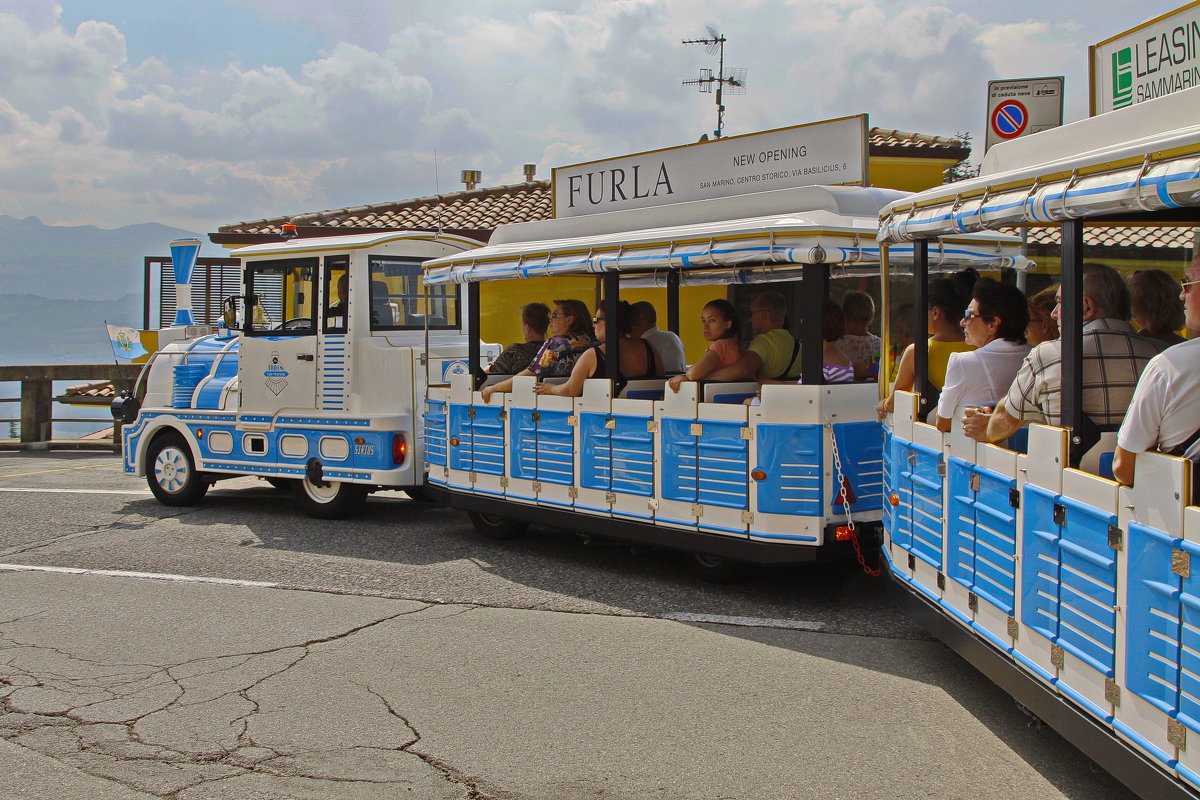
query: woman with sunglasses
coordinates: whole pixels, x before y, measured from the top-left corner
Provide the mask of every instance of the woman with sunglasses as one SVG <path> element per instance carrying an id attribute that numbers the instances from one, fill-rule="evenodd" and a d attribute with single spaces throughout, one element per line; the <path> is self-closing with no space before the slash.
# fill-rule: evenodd
<path id="1" fill-rule="evenodd" d="M 949 431 L 957 409 L 961 407 L 993 406 L 1007 391 L 1030 349 L 1026 341 L 1025 331 L 1029 321 L 1028 302 L 1018 288 L 985 278 L 975 284 L 971 301 L 961 320 L 965 341 L 977 348 L 971 351 L 952 353 L 948 358 L 945 382 L 938 401 L 936 427 L 943 432 Z"/>
<path id="2" fill-rule="evenodd" d="M 582 396 L 584 381 L 592 377 L 604 377 L 607 371 L 606 358 L 606 344 L 609 334 L 604 311 L 600 308 L 592 320 L 599 343 L 581 354 L 576 362 L 567 381 L 560 384 L 538 383 L 535 387 L 536 394 L 575 397 Z M 630 377 L 651 376 L 657 371 L 652 349 L 646 340 L 632 337 L 632 317 L 630 304 L 625 301 L 620 301 L 614 332 L 621 336 L 619 377 L 614 388 L 614 396 L 622 390 Z"/>
<path id="3" fill-rule="evenodd" d="M 514 376 L 535 375 L 540 381 L 549 377 L 560 377 L 570 375 L 578 359 L 595 345 L 595 334 L 587 307 L 581 300 L 554 300 L 555 310 L 550 316 L 549 336 L 529 366 Z M 482 400 L 487 404 L 493 394 L 511 392 L 512 378 L 490 386 L 481 389 Z"/>

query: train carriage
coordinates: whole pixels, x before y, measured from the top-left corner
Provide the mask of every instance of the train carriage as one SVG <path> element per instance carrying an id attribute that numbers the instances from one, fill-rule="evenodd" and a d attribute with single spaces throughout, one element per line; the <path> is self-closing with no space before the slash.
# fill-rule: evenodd
<path id="1" fill-rule="evenodd" d="M 444 503 L 470 511 L 478 528 L 505 537 L 529 522 L 689 551 L 697 568 L 715 578 L 736 562 L 802 562 L 848 552 L 859 528 L 874 533 L 883 514 L 882 438 L 874 409 L 879 397 L 876 382 L 823 385 L 820 314 L 831 280 L 879 275 L 876 229 L 879 210 L 905 193 L 880 188 L 811 186 L 748 195 L 500 227 L 487 247 L 427 262 L 425 280 L 429 285 L 464 284 L 475 316 L 480 282 L 558 275 L 595 275 L 602 288 L 606 318 L 616 318 L 621 286 L 666 286 L 669 326 L 678 331 L 678 286 L 709 285 L 723 298 L 728 286 L 800 281 L 803 375 L 818 377 L 801 385 L 763 385 L 760 406 L 743 405 L 756 384 L 684 383 L 678 392 L 664 390 L 665 378 L 637 381 L 617 394 L 613 390 L 618 355 L 610 338 L 607 376 L 587 380 L 581 398 L 536 395 L 533 377 L 516 377 L 512 391 L 484 403 L 476 375 L 454 375 L 447 387 L 430 387 L 424 406 L 428 481 Z M 1015 236 L 951 234 L 938 241 L 943 266 L 1023 267 Z M 893 265 L 906 259 L 903 246 L 892 248 Z M 468 330 L 478 332 L 477 315 Z"/>
<path id="2" fill-rule="evenodd" d="M 1027 706 L 1132 788 L 1148 797 L 1200 797 L 1200 596 L 1192 578 L 1189 558 L 1200 551 L 1200 498 L 1191 497 L 1190 461 L 1154 453 L 1138 454 L 1135 487 L 1121 487 L 1102 469 L 1104 441 L 1082 460 L 1072 457 L 1072 446 L 1085 444 L 1082 399 L 1082 269 L 1085 225 L 1200 225 L 1200 88 L 995 146 L 986 156 L 980 177 L 892 201 L 880 215 L 880 241 L 889 252 L 901 246 L 916 278 L 918 300 L 940 237 L 1021 226 L 1060 225 L 1062 246 L 1062 427 L 1031 425 L 1025 452 L 967 439 L 957 424 L 946 435 L 923 421 L 930 407 L 922 343 L 917 344 L 917 386 L 900 396 L 885 426 L 888 511 L 884 518 L 884 555 L 890 574 L 916 616 Z"/>

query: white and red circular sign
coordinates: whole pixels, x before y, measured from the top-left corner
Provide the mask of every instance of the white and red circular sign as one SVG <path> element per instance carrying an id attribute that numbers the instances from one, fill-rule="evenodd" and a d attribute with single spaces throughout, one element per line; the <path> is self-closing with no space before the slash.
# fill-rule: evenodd
<path id="1" fill-rule="evenodd" d="M 1011 139 L 1021 135 L 1029 124 L 1029 114 L 1024 104 L 1016 100 L 1007 100 L 1000 104 L 993 110 L 990 121 L 992 132 L 997 136 L 1003 139 Z"/>

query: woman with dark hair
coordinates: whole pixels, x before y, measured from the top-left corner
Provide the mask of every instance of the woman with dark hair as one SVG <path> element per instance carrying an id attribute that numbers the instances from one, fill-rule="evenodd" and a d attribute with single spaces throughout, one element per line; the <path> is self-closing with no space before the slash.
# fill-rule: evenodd
<path id="1" fill-rule="evenodd" d="M 852 382 L 855 378 L 856 366 L 845 352 L 840 343 L 846 332 L 846 317 L 842 307 L 830 300 L 826 300 L 822 307 L 823 365 L 823 375 L 825 383 Z M 804 382 L 802 377 L 800 383 Z"/>
<path id="2" fill-rule="evenodd" d="M 966 341 L 978 348 L 972 351 L 953 353 L 949 356 L 945 383 L 939 398 L 936 425 L 943 432 L 949 431 L 957 409 L 964 406 L 993 406 L 1007 391 L 1030 348 L 1025 339 L 1025 331 L 1029 321 L 1028 302 L 1018 288 L 985 278 L 976 283 L 971 301 L 962 317 L 961 324 Z"/>
<path id="3" fill-rule="evenodd" d="M 742 351 L 740 326 L 734 306 L 725 299 L 715 299 L 704 306 L 701 316 L 701 321 L 703 336 L 710 344 L 700 359 L 683 373 L 672 377 L 667 383 L 671 390 L 677 392 L 684 381 L 700 381 L 717 369 L 735 364 L 742 358 Z"/>
<path id="4" fill-rule="evenodd" d="M 592 320 L 599 343 L 584 351 L 577 359 L 566 382 L 558 384 L 538 383 L 535 387 L 536 394 L 575 397 L 583 395 L 584 380 L 594 377 L 605 377 L 607 369 L 606 359 L 608 327 L 602 306 Z M 653 351 L 646 339 L 632 337 L 632 307 L 627 301 L 620 301 L 617 318 L 613 327 L 620 336 L 620 362 L 614 395 L 619 394 L 630 377 L 653 376 L 656 370 Z"/>
<path id="5" fill-rule="evenodd" d="M 554 300 L 555 310 L 550 316 L 549 331 L 552 335 L 542 346 L 528 367 L 519 372 L 517 376 L 533 375 L 540 379 L 569 375 L 576 362 L 596 342 L 591 319 L 585 304 L 578 300 Z M 488 403 L 493 394 L 511 392 L 512 377 L 499 383 L 484 387 L 481 391 L 483 402 Z"/>
<path id="6" fill-rule="evenodd" d="M 531 363 L 538 353 L 544 343 L 550 320 L 550 310 L 545 304 L 536 302 L 527 304 L 521 308 L 521 325 L 523 341 L 510 345 L 486 370 L 493 375 L 513 375 Z"/>
<path id="7" fill-rule="evenodd" d="M 1131 296 L 1132 318 L 1141 335 L 1164 342 L 1168 346 L 1187 341 L 1176 332 L 1185 326 L 1184 304 L 1180 298 L 1182 291 L 1181 284 L 1168 273 L 1159 269 L 1138 270 L 1126 280 Z"/>
<path id="8" fill-rule="evenodd" d="M 928 295 L 927 330 L 930 335 L 928 349 L 927 375 L 930 385 L 940 393 L 945 381 L 947 363 L 952 353 L 973 350 L 974 346 L 965 341 L 960 322 L 963 309 L 970 301 L 973 288 L 979 277 L 975 269 L 969 267 L 947 277 L 940 277 L 930 283 Z M 903 352 L 892 393 L 875 407 L 881 418 L 894 410 L 895 395 L 897 391 L 912 391 L 915 384 L 915 349 L 911 345 Z"/>

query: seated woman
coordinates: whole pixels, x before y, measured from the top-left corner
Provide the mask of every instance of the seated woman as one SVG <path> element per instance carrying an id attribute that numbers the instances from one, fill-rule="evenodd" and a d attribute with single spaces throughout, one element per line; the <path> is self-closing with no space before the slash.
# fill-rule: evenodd
<path id="1" fill-rule="evenodd" d="M 740 360 L 742 353 L 740 325 L 733 305 L 725 299 L 716 299 L 706 304 L 702 311 L 701 320 L 703 336 L 710 344 L 700 359 L 683 373 L 672 377 L 667 383 L 673 392 L 677 392 L 684 381 L 700 381 L 717 369 L 735 364 Z"/>
<path id="2" fill-rule="evenodd" d="M 536 394 L 575 397 L 583 395 L 584 380 L 594 377 L 604 377 L 608 369 L 605 358 L 607 338 L 605 313 L 601 308 L 593 319 L 596 337 L 601 342 L 581 354 L 575 364 L 567 381 L 559 384 L 538 383 L 535 388 Z M 632 337 L 631 306 L 627 301 L 620 301 L 616 327 L 620 333 L 620 369 L 614 396 L 619 393 L 630 377 L 653 376 L 656 370 L 653 352 L 646 340 Z"/>
<path id="3" fill-rule="evenodd" d="M 552 335 L 542 346 L 528 367 L 519 372 L 517 376 L 534 375 L 540 379 L 565 376 L 570 374 L 576 362 L 595 342 L 593 326 L 586 305 L 580 300 L 555 300 L 555 310 L 550 316 L 549 331 Z M 483 402 L 488 403 L 494 394 L 511 392 L 512 377 L 495 385 L 484 387 L 481 391 Z"/>
<path id="4" fill-rule="evenodd" d="M 932 388 L 940 392 L 944 384 L 948 360 L 951 353 L 972 350 L 973 346 L 966 342 L 960 324 L 962 309 L 969 303 L 973 287 L 978 278 L 978 272 L 972 268 L 967 268 L 947 277 L 938 278 L 930 284 L 928 295 L 927 326 L 929 335 L 927 379 Z M 898 367 L 892 393 L 877 405 L 876 410 L 881 419 L 893 411 L 896 393 L 900 391 L 912 391 L 915 384 L 915 347 L 911 345 L 905 349 Z"/>
<path id="5" fill-rule="evenodd" d="M 993 406 L 1007 391 L 1030 349 L 1024 335 L 1029 322 L 1028 303 L 1019 289 L 985 278 L 975 284 L 971 300 L 961 321 L 966 342 L 976 347 L 974 351 L 951 353 L 947 362 L 946 379 L 938 402 L 936 427 L 943 432 L 949 431 L 956 409 L 960 407 Z"/>
<path id="6" fill-rule="evenodd" d="M 523 369 L 533 361 L 544 343 L 550 320 L 550 310 L 544 303 L 529 303 L 521 308 L 521 327 L 524 341 L 512 344 L 486 369 L 490 375 L 512 375 Z"/>
<path id="7" fill-rule="evenodd" d="M 1053 312 L 1057 304 L 1058 283 L 1052 285 L 1036 293 L 1028 298 L 1029 323 L 1026 329 L 1025 335 L 1026 341 L 1031 348 L 1046 341 L 1055 340 L 1059 338 L 1058 322 L 1053 318 Z"/>
<path id="8" fill-rule="evenodd" d="M 1131 296 L 1132 318 L 1141 335 L 1160 341 L 1169 346 L 1187 341 L 1178 332 L 1185 324 L 1184 304 L 1181 299 L 1182 285 L 1168 273 L 1158 268 L 1135 271 L 1126 281 Z"/>

